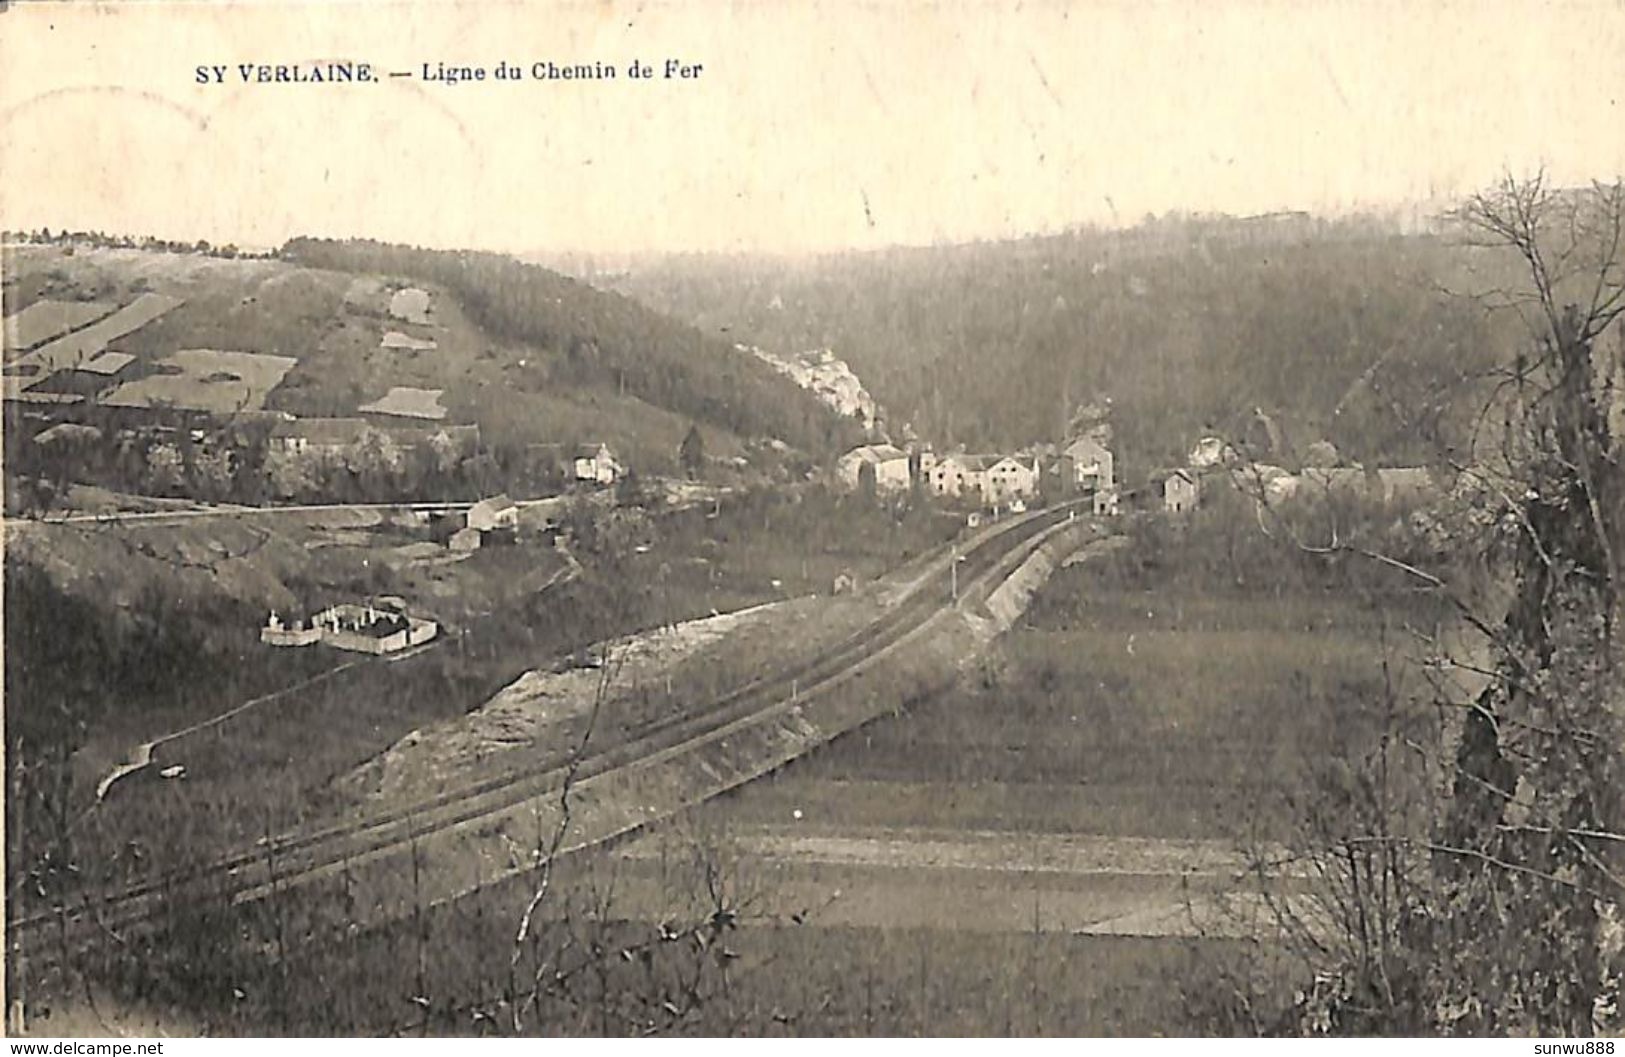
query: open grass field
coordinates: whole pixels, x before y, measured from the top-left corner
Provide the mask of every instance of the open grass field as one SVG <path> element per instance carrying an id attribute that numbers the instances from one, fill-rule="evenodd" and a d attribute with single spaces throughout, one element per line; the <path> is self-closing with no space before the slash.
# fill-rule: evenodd
<path id="1" fill-rule="evenodd" d="M 440 403 L 444 390 L 395 386 L 378 399 L 357 408 L 364 413 L 435 420 L 445 419 L 448 410 Z"/>
<path id="2" fill-rule="evenodd" d="M 155 373 L 127 382 L 101 398 L 100 403 L 120 407 L 169 406 L 228 415 L 237 411 L 263 409 L 267 397 L 298 360 L 290 357 L 208 349 L 182 349 L 152 364 Z"/>

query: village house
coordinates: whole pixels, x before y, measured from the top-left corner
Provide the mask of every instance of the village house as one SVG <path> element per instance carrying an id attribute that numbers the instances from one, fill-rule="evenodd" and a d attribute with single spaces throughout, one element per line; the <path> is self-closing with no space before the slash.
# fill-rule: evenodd
<path id="1" fill-rule="evenodd" d="M 1199 499 L 1199 477 L 1192 469 L 1180 468 L 1168 472 L 1163 478 L 1163 490 L 1164 510 L 1169 513 L 1184 513 L 1195 509 Z"/>
<path id="2" fill-rule="evenodd" d="M 926 483 L 932 495 L 944 498 L 956 498 L 962 496 L 979 496 L 984 489 L 986 471 L 997 458 L 992 456 L 950 454 L 937 459 L 926 471 Z"/>
<path id="3" fill-rule="evenodd" d="M 1012 456 L 1005 456 L 991 463 L 985 471 L 983 479 L 983 499 L 995 505 L 1008 502 L 1016 498 L 1027 498 L 1037 495 L 1039 480 L 1039 467 L 1036 459 L 1025 460 Z"/>
<path id="4" fill-rule="evenodd" d="M 911 483 L 909 454 L 890 444 L 876 444 L 857 447 L 844 455 L 837 461 L 837 473 L 843 485 L 851 489 L 858 489 L 864 480 L 871 477 L 877 492 L 891 492 L 907 490 Z"/>
<path id="5" fill-rule="evenodd" d="M 1062 449 L 1063 465 L 1070 463 L 1072 476 L 1070 484 L 1081 490 L 1097 492 L 1115 489 L 1114 460 L 1112 452 L 1095 438 L 1084 436 L 1070 442 Z"/>
<path id="6" fill-rule="evenodd" d="M 590 482 L 609 486 L 625 473 L 625 468 L 616 458 L 608 446 L 602 443 L 577 445 L 572 454 L 572 467 L 574 479 L 580 482 Z"/>

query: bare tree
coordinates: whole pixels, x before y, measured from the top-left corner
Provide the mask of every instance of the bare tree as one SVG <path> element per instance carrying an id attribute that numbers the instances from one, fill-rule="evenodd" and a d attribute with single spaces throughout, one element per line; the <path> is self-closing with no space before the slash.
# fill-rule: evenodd
<path id="1" fill-rule="evenodd" d="M 1518 313 L 1527 333 L 1518 353 L 1477 383 L 1466 444 L 1440 451 L 1440 463 L 1458 475 L 1454 498 L 1484 515 L 1471 520 L 1491 542 L 1485 590 L 1464 592 L 1460 572 L 1396 553 L 1325 502 L 1318 522 L 1288 513 L 1261 473 L 1241 467 L 1236 482 L 1256 503 L 1260 528 L 1306 553 L 1357 555 L 1403 573 L 1414 585 L 1447 597 L 1463 635 L 1417 633 L 1437 722 L 1429 724 L 1390 677 L 1368 749 L 1354 753 L 1336 786 L 1309 798 L 1292 848 L 1259 849 L 1252 863 L 1271 929 L 1286 936 L 1302 984 L 1282 1017 L 1261 1016 L 1252 990 L 1237 986 L 1234 1027 L 1316 1033 L 1586 1033 L 1617 1030 L 1625 943 L 1625 772 L 1625 662 L 1618 633 L 1625 526 L 1625 445 L 1620 428 L 1624 341 L 1607 337 L 1625 312 L 1625 184 L 1560 191 L 1539 177 L 1510 179 L 1471 199 L 1456 216 L 1473 250 L 1521 277 L 1474 292 L 1489 310 Z"/>

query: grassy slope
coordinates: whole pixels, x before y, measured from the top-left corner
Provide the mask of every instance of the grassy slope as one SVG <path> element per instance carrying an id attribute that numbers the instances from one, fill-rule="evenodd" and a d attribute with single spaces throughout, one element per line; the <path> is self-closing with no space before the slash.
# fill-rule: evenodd
<path id="1" fill-rule="evenodd" d="M 8 251 L 5 313 L 10 314 L 41 298 L 70 299 L 91 294 L 129 300 L 139 285 L 186 299 L 185 305 L 114 344 L 140 358 L 121 378 L 146 373 L 151 363 L 181 348 L 216 348 L 296 357 L 301 361 L 270 396 L 266 406 L 305 416 L 348 416 L 395 385 L 444 389 L 449 422 L 477 422 L 486 446 L 603 440 L 640 468 L 670 469 L 689 421 L 686 417 L 610 389 L 553 382 L 553 352 L 491 337 L 469 321 L 455 299 L 431 287 L 438 327 L 412 327 L 387 316 L 387 294 L 346 298 L 356 276 L 272 260 L 226 260 L 132 250 L 80 249 L 68 257 L 59 247 L 23 246 Z M 390 329 L 435 339 L 434 351 L 380 350 L 379 339 Z M 737 455 L 740 441 L 723 429 L 705 427 L 706 451 L 714 455 Z"/>

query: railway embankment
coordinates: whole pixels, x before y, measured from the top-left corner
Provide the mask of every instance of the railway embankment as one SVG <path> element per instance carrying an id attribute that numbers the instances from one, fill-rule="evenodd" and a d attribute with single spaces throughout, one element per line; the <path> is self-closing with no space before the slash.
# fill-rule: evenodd
<path id="1" fill-rule="evenodd" d="M 352 881 L 365 870 L 367 896 L 355 910 L 359 924 L 389 919 L 421 902 L 443 902 L 535 868 L 539 852 L 565 853 L 610 843 L 767 774 L 847 732 L 941 692 L 976 665 L 991 642 L 1018 620 L 1035 592 L 1067 556 L 1084 549 L 1111 546 L 1092 521 L 1063 522 L 1026 541 L 960 590 L 959 597 L 862 662 L 802 688 L 789 698 L 686 742 L 592 774 L 584 770 L 559 786 L 521 804 L 428 834 L 414 844 L 417 870 L 400 869 L 398 849 L 380 855 L 372 868 L 365 856 L 344 866 Z"/>

